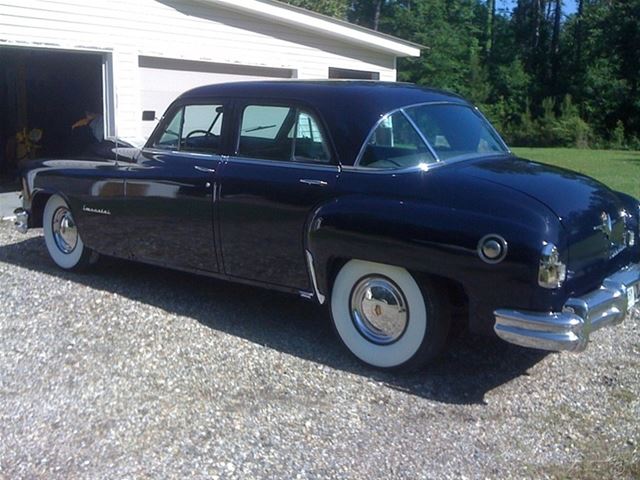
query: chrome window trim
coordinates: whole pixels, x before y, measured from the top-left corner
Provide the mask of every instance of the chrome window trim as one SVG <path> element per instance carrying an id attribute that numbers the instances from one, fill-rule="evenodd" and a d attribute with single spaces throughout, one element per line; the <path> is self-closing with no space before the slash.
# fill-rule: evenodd
<path id="1" fill-rule="evenodd" d="M 404 118 L 408 121 L 419 137 L 423 142 L 434 158 L 437 163 L 442 161 L 439 157 L 435 150 L 433 149 L 428 140 L 412 118 L 407 114 L 403 107 L 400 111 Z"/>
<path id="2" fill-rule="evenodd" d="M 431 145 L 416 125 L 404 110 L 422 106 L 445 105 L 449 105 L 465 107 L 469 109 L 481 118 L 506 152 L 488 153 L 487 156 L 502 155 L 512 155 L 511 151 L 502 138 L 492 125 L 480 111 L 477 107 L 466 103 L 447 101 L 434 101 L 432 102 L 422 102 L 397 108 L 385 114 L 376 122 L 367 135 L 359 151 L 355 161 L 352 166 L 343 166 L 344 170 L 364 172 L 369 171 L 380 173 L 399 173 L 417 171 L 426 171 L 437 166 L 445 165 L 469 159 L 470 157 L 465 155 L 457 158 L 441 160 Z M 402 168 L 379 169 L 360 166 L 360 163 L 369 142 L 377 128 L 388 118 L 392 115 L 399 112 L 410 120 L 410 124 L 416 131 L 436 160 L 434 163 Z M 476 154 L 468 154 L 475 158 Z M 479 156 L 486 156 L 482 154 L 477 154 Z"/>

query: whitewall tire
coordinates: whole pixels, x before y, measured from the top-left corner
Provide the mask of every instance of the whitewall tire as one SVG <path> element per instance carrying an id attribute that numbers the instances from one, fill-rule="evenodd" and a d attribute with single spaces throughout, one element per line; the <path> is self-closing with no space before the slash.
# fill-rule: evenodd
<path id="1" fill-rule="evenodd" d="M 449 328 L 449 321 L 446 294 L 427 281 L 418 283 L 406 269 L 394 266 L 352 259 L 341 268 L 333 284 L 330 307 L 334 326 L 343 343 L 361 361 L 378 368 L 412 370 L 420 367 L 440 353 L 445 344 Z"/>
<path id="2" fill-rule="evenodd" d="M 67 270 L 80 270 L 95 262 L 97 255 L 84 246 L 69 206 L 63 198 L 57 195 L 52 195 L 48 200 L 45 206 L 43 216 L 43 226 L 45 242 L 48 252 L 53 261 L 60 267 Z"/>

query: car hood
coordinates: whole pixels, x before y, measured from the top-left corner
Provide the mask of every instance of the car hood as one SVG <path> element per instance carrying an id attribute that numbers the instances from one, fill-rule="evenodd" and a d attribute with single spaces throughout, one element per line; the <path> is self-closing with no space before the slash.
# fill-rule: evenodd
<path id="1" fill-rule="evenodd" d="M 516 190 L 536 199 L 545 205 L 555 213 L 566 228 L 571 228 L 576 222 L 587 221 L 593 226 L 601 223 L 600 217 L 603 211 L 617 218 L 623 206 L 621 199 L 616 193 L 598 181 L 576 172 L 515 157 L 488 158 L 467 164 L 461 171 L 466 174 Z"/>

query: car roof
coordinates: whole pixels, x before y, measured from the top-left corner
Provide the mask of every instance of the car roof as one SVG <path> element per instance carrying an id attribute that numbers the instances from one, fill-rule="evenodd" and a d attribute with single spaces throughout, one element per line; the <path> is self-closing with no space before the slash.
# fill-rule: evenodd
<path id="1" fill-rule="evenodd" d="M 376 81 L 324 80 L 275 80 L 273 81 L 250 81 L 218 84 L 199 87 L 186 92 L 179 97 L 179 101 L 200 100 L 207 97 L 244 99 L 264 103 L 271 101 L 288 101 L 309 107 L 319 113 L 334 142 L 340 162 L 345 165 L 352 165 L 369 133 L 382 116 L 401 107 L 422 103 L 435 102 L 443 102 L 469 105 L 467 101 L 457 95 L 439 90 L 420 87 L 414 84 Z"/>

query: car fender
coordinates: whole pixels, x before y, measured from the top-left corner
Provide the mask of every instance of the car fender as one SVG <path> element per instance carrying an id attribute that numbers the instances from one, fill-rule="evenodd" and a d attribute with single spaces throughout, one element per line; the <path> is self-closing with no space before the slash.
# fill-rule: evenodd
<path id="1" fill-rule="evenodd" d="M 543 240 L 541 232 L 549 229 L 546 211 L 540 212 L 531 202 L 512 208 L 513 216 L 492 215 L 491 208 L 480 209 L 471 204 L 466 208 L 455 208 L 445 203 L 428 202 L 417 199 L 409 201 L 374 195 L 359 194 L 343 196 L 319 206 L 312 213 L 307 223 L 305 247 L 313 260 L 312 271 L 319 295 L 327 297 L 330 292 L 333 277 L 343 262 L 350 259 L 357 259 L 400 266 L 412 272 L 445 278 L 462 286 L 472 302 L 507 301 L 530 302 L 537 272 L 537 260 Z M 488 234 L 498 234 L 507 240 L 508 253 L 503 261 L 497 264 L 486 263 L 478 253 L 478 242 Z M 509 285 L 509 290 L 492 288 L 496 285 Z"/>

